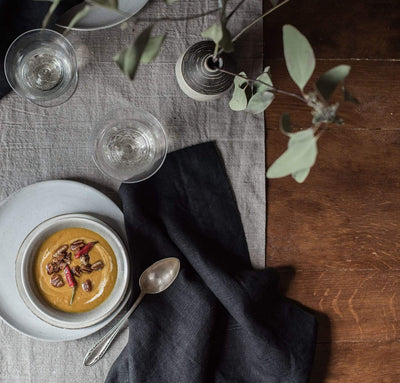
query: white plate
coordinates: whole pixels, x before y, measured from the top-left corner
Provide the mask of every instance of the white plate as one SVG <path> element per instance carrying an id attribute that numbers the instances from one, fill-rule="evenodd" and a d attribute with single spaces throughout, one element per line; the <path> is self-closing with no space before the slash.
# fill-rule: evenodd
<path id="1" fill-rule="evenodd" d="M 149 0 L 119 0 L 119 8 L 123 13 L 116 12 L 102 7 L 94 6 L 86 16 L 85 16 L 71 29 L 84 31 L 97 30 L 108 28 L 115 26 L 127 20 L 140 11 Z M 84 7 L 84 4 L 78 4 L 70 9 L 61 16 L 57 23 L 58 26 L 67 27 L 72 18 Z"/>
<path id="2" fill-rule="evenodd" d="M 45 220 L 58 215 L 69 213 L 86 213 L 97 217 L 107 223 L 119 233 L 122 239 L 126 240 L 123 215 L 118 206 L 102 193 L 91 187 L 77 182 L 60 180 L 37 183 L 23 188 L 10 196 L 0 204 L 0 316 L 9 326 L 22 333 L 33 338 L 48 341 L 61 341 L 78 339 L 89 335 L 97 331 L 106 325 L 123 309 L 129 297 L 130 291 L 124 300 L 115 312 L 105 320 L 93 326 L 77 330 L 57 328 L 40 320 L 27 308 L 18 294 L 15 279 L 15 260 L 19 247 L 26 236 L 32 229 Z"/>

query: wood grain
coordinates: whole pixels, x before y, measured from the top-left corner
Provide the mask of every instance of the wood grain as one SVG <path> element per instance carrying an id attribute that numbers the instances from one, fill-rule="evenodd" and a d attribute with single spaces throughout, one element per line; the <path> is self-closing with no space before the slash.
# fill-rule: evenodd
<path id="1" fill-rule="evenodd" d="M 318 269 L 341 269 L 382 270 L 400 269 L 400 243 L 394 240 L 400 230 L 400 201 L 399 197 L 400 175 L 398 168 L 400 161 L 400 126 L 392 116 L 398 113 L 394 105 L 400 105 L 400 96 L 394 89 L 400 74 L 400 63 L 366 63 L 354 64 L 352 76 L 349 82 L 355 94 L 359 95 L 361 106 L 346 106 L 342 115 L 346 123 L 342 126 L 330 126 L 318 141 L 319 155 L 317 161 L 305 183 L 300 185 L 289 177 L 270 181 L 268 191 L 269 206 L 268 211 L 269 222 L 268 229 L 267 260 L 268 265 L 290 264 L 300 270 L 311 268 Z M 277 130 L 280 112 L 287 111 L 292 115 L 294 123 L 303 129 L 309 126 L 310 114 L 306 108 L 298 108 L 298 102 L 285 102 L 282 97 L 268 109 L 266 116 L 267 129 L 267 163 L 271 164 L 285 149 L 288 139 Z M 286 78 L 282 65 L 273 65 L 273 72 L 279 86 L 286 89 L 290 81 Z M 369 82 L 365 80 L 374 67 L 379 75 Z M 371 94 L 370 89 L 381 89 L 379 95 Z M 326 62 L 319 62 L 325 71 Z"/>
<path id="2" fill-rule="evenodd" d="M 379 342 L 338 342 L 318 344 L 314 364 L 314 368 L 310 382 L 313 383 L 319 383 L 323 382 L 332 383 L 352 382 L 357 383 L 396 383 L 400 382 L 400 373 L 398 357 L 400 354 L 400 342 L 395 341 L 381 343 Z M 327 364 L 326 356 L 329 356 L 329 364 Z"/>
<path id="3" fill-rule="evenodd" d="M 288 297 L 299 302 L 314 312 L 319 321 L 319 343 L 336 342 L 360 342 L 367 341 L 382 342 L 399 340 L 400 334 L 399 322 L 400 316 L 400 270 L 392 271 L 329 270 L 323 271 L 311 270 L 299 271 L 291 267 L 279 267 L 281 278 L 281 283 Z"/>
<path id="4" fill-rule="evenodd" d="M 318 342 L 311 382 L 348 382 L 353 383 L 400 382 L 400 364 L 398 357 L 400 350 L 400 212 L 400 125 L 399 121 L 400 89 L 400 7 L 397 0 L 355 0 L 350 3 L 340 0 L 294 0 L 264 22 L 264 36 L 265 64 L 271 66 L 273 84 L 282 89 L 299 92 L 287 73 L 282 55 L 281 26 L 287 22 L 296 26 L 310 39 L 318 60 L 313 80 L 331 67 L 344 63 L 353 66 L 346 85 L 359 100 L 361 105 L 348 104 L 340 106 L 339 115 L 346 121 L 344 126 L 328 126 L 318 141 L 319 152 L 317 162 L 304 184 L 298 184 L 289 177 L 268 181 L 267 266 L 278 267 L 281 277 L 281 288 L 285 294 L 315 314 L 319 324 Z M 267 165 L 271 164 L 286 148 L 288 139 L 278 131 L 279 119 L 282 112 L 289 112 L 295 129 L 309 128 L 311 118 L 309 109 L 298 100 L 280 95 L 266 112 L 266 131 Z"/>
<path id="5" fill-rule="evenodd" d="M 311 43 L 318 58 L 350 58 L 389 59 L 400 58 L 399 42 L 400 38 L 400 19 L 399 4 L 397 0 L 354 0 L 350 2 L 345 0 L 292 0 L 272 14 L 268 15 L 264 22 L 264 54 L 266 58 L 279 58 L 283 57 L 281 30 L 284 24 L 292 24 L 305 34 Z M 267 9 L 271 5 L 266 5 Z"/>

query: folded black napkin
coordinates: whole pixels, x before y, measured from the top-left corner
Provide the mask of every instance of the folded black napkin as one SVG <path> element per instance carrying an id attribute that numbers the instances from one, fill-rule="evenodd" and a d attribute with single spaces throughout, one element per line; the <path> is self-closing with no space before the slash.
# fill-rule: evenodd
<path id="1" fill-rule="evenodd" d="M 24 32 L 41 27 L 43 18 L 52 3 L 47 1 L 23 0 L 0 0 L 0 88 L 0 99 L 11 90 L 6 80 L 4 73 L 4 60 L 7 49 L 14 39 Z M 53 22 L 48 25 L 52 27 L 58 15 L 60 15 L 72 6 L 80 2 L 79 0 L 62 0 L 54 15 Z"/>
<path id="2" fill-rule="evenodd" d="M 280 296 L 277 290 L 278 276 L 272 268 L 259 271 L 251 269 L 248 250 L 236 202 L 221 160 L 214 143 L 205 143 L 169 154 L 163 167 L 155 176 L 139 184 L 122 184 L 119 193 L 122 200 L 133 270 L 134 295 L 139 294 L 136 288 L 139 274 L 153 262 L 165 257 L 179 257 L 182 269 L 177 279 L 169 289 L 158 295 L 146 296 L 129 320 L 129 342 L 110 370 L 106 382 L 168 383 L 225 382 L 307 382 L 311 368 L 316 340 L 316 319 L 294 303 Z"/>

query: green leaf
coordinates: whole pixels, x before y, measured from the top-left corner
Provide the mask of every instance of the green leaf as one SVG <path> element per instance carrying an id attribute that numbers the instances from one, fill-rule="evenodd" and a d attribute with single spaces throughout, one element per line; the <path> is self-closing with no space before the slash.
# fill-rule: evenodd
<path id="1" fill-rule="evenodd" d="M 220 24 L 218 23 L 214 23 L 216 24 L 213 24 L 208 28 L 202 32 L 201 31 L 201 36 L 205 38 L 208 38 L 214 41 L 214 42 L 218 42 L 221 40 L 222 36 L 222 28 Z"/>
<path id="2" fill-rule="evenodd" d="M 234 48 L 230 31 L 226 27 L 227 23 L 227 19 L 225 14 L 226 8 L 227 0 L 223 0 L 219 2 L 220 13 L 219 11 L 219 22 L 214 24 L 206 30 L 201 33 L 202 37 L 211 39 L 216 45 L 216 46 L 221 48 L 228 53 L 233 52 Z"/>
<path id="3" fill-rule="evenodd" d="M 202 32 L 201 35 L 202 37 L 211 39 L 213 41 L 217 44 L 219 44 L 219 41 L 221 41 L 223 35 L 222 26 L 218 23 L 211 25 L 208 29 Z"/>
<path id="4" fill-rule="evenodd" d="M 284 25 L 283 30 L 283 37 L 284 53 L 287 69 L 292 79 L 302 91 L 310 78 L 315 68 L 315 59 L 313 50 L 306 37 L 302 34 L 294 27 L 290 25 Z"/>
<path id="5" fill-rule="evenodd" d="M 214 43 L 222 48 L 226 52 L 233 52 L 233 45 L 231 35 L 229 31 L 226 26 L 221 23 L 215 23 L 210 27 L 206 30 L 201 33 L 202 37 L 211 39 Z"/>
<path id="6" fill-rule="evenodd" d="M 322 97 L 328 102 L 330 99 L 338 84 L 346 78 L 350 71 L 351 67 L 348 65 L 340 65 L 333 68 L 326 72 L 317 80 L 316 85 L 317 88 Z"/>
<path id="7" fill-rule="evenodd" d="M 135 75 L 143 54 L 145 50 L 150 39 L 151 29 L 152 31 L 152 25 L 143 30 L 134 42 L 114 57 L 114 60 L 123 72 L 132 80 L 134 79 Z"/>
<path id="8" fill-rule="evenodd" d="M 53 0 L 51 5 L 42 22 L 42 28 L 44 29 L 46 28 L 51 17 L 54 12 L 58 6 L 61 0 Z"/>
<path id="9" fill-rule="evenodd" d="M 91 6 L 89 5 L 85 5 L 85 7 L 72 18 L 69 24 L 63 34 L 68 34 L 66 33 L 77 24 L 83 17 L 87 15 L 91 8 Z"/>
<path id="10" fill-rule="evenodd" d="M 230 99 L 229 105 L 232 110 L 237 111 L 245 110 L 247 106 L 248 101 L 247 94 L 248 85 L 248 81 L 239 76 L 235 76 L 234 81 L 234 89 L 231 100 Z M 239 74 L 245 77 L 247 77 L 244 72 L 240 72 Z"/>
<path id="11" fill-rule="evenodd" d="M 154 60 L 155 58 L 158 54 L 162 45 L 164 40 L 165 40 L 166 35 L 159 35 L 150 38 L 141 57 L 141 62 L 144 63 L 148 63 Z"/>
<path id="12" fill-rule="evenodd" d="M 254 82 L 254 93 L 260 92 L 264 92 L 266 90 L 270 90 L 273 86 L 273 84 L 269 73 L 270 71 L 270 66 L 266 67 L 265 68 L 262 74 L 257 77 L 257 80 L 261 81 L 269 85 L 266 85 L 258 82 Z"/>
<path id="13" fill-rule="evenodd" d="M 359 100 L 352 95 L 343 84 L 343 90 L 344 100 L 347 101 L 351 102 L 357 105 L 361 104 L 360 103 Z"/>
<path id="14" fill-rule="evenodd" d="M 263 112 L 272 102 L 274 98 L 274 94 L 270 92 L 265 90 L 266 91 L 258 92 L 252 96 L 248 103 L 246 110 L 248 112 L 255 114 Z"/>
<path id="15" fill-rule="evenodd" d="M 281 116 L 280 121 L 280 131 L 284 134 L 288 136 L 290 136 L 292 133 L 290 125 L 290 118 L 289 114 L 285 113 L 284 112 Z"/>
<path id="16" fill-rule="evenodd" d="M 280 178 L 292 174 L 299 179 L 302 179 L 302 172 L 310 168 L 314 165 L 317 155 L 317 140 L 314 135 L 313 128 L 308 128 L 310 129 L 291 134 L 288 144 L 288 148 L 270 167 L 267 172 L 267 178 Z M 300 171 L 300 174 L 295 174 Z"/>
<path id="17" fill-rule="evenodd" d="M 233 47 L 232 37 L 230 31 L 227 29 L 225 23 L 222 27 L 222 38 L 219 42 L 219 45 L 226 53 L 230 53 L 234 51 L 234 45 Z"/>
<path id="18" fill-rule="evenodd" d="M 305 168 L 307 169 L 300 170 L 292 174 L 292 176 L 295 180 L 295 181 L 299 183 L 303 183 L 309 174 L 310 172 L 310 168 Z"/>
<path id="19" fill-rule="evenodd" d="M 118 0 L 86 0 L 87 2 L 91 4 L 96 5 L 114 10 L 118 10 L 119 8 L 118 4 Z"/>
<path id="20" fill-rule="evenodd" d="M 263 73 L 257 77 L 257 80 L 261 81 L 264 83 L 254 82 L 253 87 L 253 94 L 250 99 L 247 106 L 246 111 L 255 114 L 263 112 L 272 102 L 274 98 L 274 94 L 269 91 L 273 86 L 269 73 L 269 67 L 266 67 Z"/>

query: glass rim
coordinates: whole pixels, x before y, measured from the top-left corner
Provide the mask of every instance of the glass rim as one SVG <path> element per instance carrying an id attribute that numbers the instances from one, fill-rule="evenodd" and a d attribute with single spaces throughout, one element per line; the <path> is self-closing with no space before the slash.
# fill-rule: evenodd
<path id="1" fill-rule="evenodd" d="M 127 107 L 121 107 L 115 108 L 106 113 L 103 119 L 96 122 L 96 127 L 100 127 L 109 119 L 111 115 L 119 111 L 128 111 L 131 113 L 137 112 L 142 113 L 155 121 L 157 126 L 162 134 L 164 146 L 163 154 L 160 158 L 160 161 L 157 167 L 150 173 L 144 177 L 139 179 L 133 180 L 129 179 L 127 180 L 123 180 L 108 173 L 102 168 L 97 159 L 95 149 L 95 145 L 93 145 L 92 159 L 99 170 L 104 175 L 112 179 L 122 183 L 132 184 L 137 183 L 144 181 L 148 179 L 158 172 L 164 163 L 167 155 L 169 146 L 168 143 L 168 138 L 165 130 L 163 126 L 159 120 L 151 113 L 139 107 L 135 106 L 131 108 Z M 96 140 L 96 138 L 106 129 L 97 129 L 95 128 L 92 135 L 92 142 Z"/>
<path id="2" fill-rule="evenodd" d="M 71 57 L 73 61 L 74 65 L 74 77 L 76 77 L 75 82 L 74 88 L 76 88 L 78 81 L 78 65 L 77 61 L 76 52 L 73 46 L 69 40 L 64 36 L 60 33 L 51 29 L 45 28 L 36 28 L 27 31 L 21 34 L 14 39 L 8 47 L 4 59 L 3 68 L 5 77 L 7 82 L 13 91 L 21 97 L 36 105 L 43 107 L 48 107 L 57 106 L 62 104 L 69 100 L 72 96 L 74 92 L 64 101 L 57 105 L 45 105 L 34 102 L 31 98 L 27 97 L 16 90 L 16 89 L 9 77 L 7 73 L 8 71 L 6 67 L 11 49 L 13 48 L 16 42 L 20 40 L 26 35 L 44 31 L 53 34 L 62 39 L 71 50 L 73 54 Z"/>

